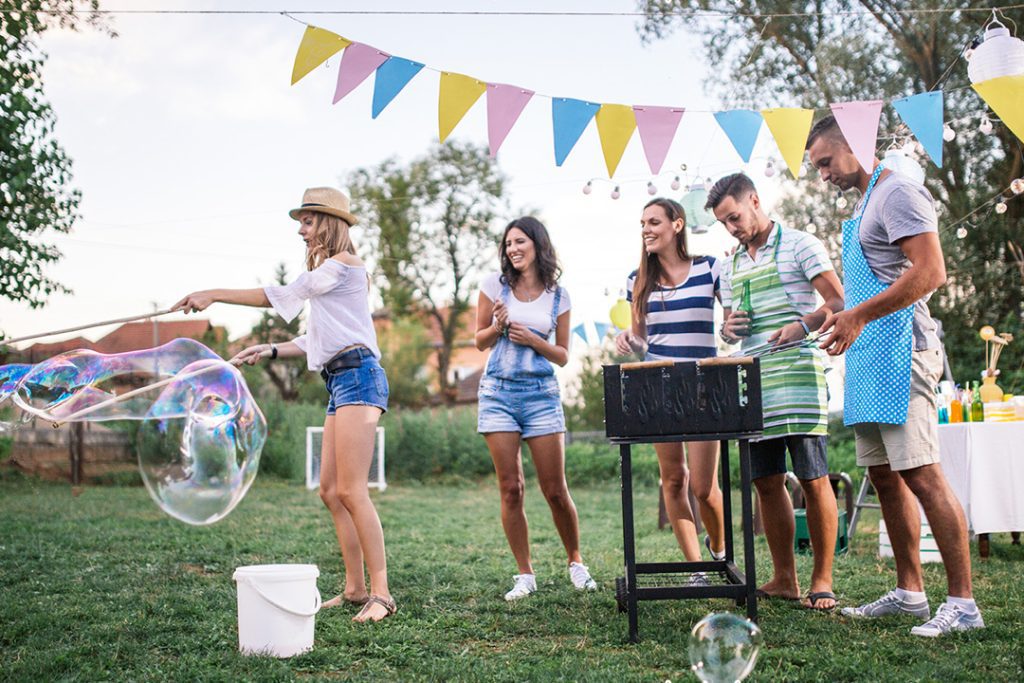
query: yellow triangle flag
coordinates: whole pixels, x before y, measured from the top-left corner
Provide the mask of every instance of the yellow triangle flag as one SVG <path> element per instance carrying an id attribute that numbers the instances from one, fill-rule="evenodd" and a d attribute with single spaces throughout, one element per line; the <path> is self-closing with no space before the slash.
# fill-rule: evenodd
<path id="1" fill-rule="evenodd" d="M 999 117 L 1006 126 L 1020 139 L 1024 142 L 1024 75 L 1008 75 L 971 84 L 974 89 Z"/>
<path id="2" fill-rule="evenodd" d="M 296 55 L 291 80 L 291 84 L 293 85 L 332 56 L 349 45 L 353 42 L 332 32 L 309 25 L 305 31 Z"/>
<path id="3" fill-rule="evenodd" d="M 799 178 L 799 170 L 803 160 L 807 140 L 813 120 L 813 110 L 798 108 L 777 108 L 762 110 L 761 113 L 777 144 L 778 149 L 794 178 Z"/>
<path id="4" fill-rule="evenodd" d="M 486 83 L 465 75 L 449 72 L 442 72 L 440 79 L 439 104 L 439 133 L 440 141 L 444 142 L 468 111 L 486 90 Z"/>
<path id="5" fill-rule="evenodd" d="M 617 104 L 602 104 L 595 117 L 603 153 L 610 179 L 614 174 L 616 169 L 636 127 L 636 119 L 632 106 Z"/>

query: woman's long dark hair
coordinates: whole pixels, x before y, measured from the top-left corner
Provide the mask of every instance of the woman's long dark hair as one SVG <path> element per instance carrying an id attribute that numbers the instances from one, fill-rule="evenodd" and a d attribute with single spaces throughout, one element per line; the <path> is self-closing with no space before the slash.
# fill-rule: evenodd
<path id="1" fill-rule="evenodd" d="M 648 300 L 650 295 L 656 287 L 663 274 L 661 264 L 657 254 L 648 254 L 642 243 L 641 250 L 641 259 L 634 285 L 632 307 L 633 319 L 639 321 L 645 321 L 648 310 Z M 684 260 L 688 260 L 692 258 L 688 250 L 686 231 L 686 218 L 684 209 L 678 202 L 667 198 L 656 198 L 644 205 L 645 210 L 652 206 L 659 206 L 663 209 L 671 223 L 681 219 L 683 223 L 683 229 L 676 234 L 675 245 L 677 254 Z"/>
<path id="2" fill-rule="evenodd" d="M 514 289 L 522 275 L 513 265 L 507 254 L 506 245 L 508 233 L 514 228 L 518 228 L 533 242 L 535 250 L 535 261 L 539 279 L 544 285 L 546 290 L 553 291 L 556 287 L 562 273 L 557 257 L 546 228 L 539 220 L 530 216 L 525 216 L 511 221 L 504 230 L 499 247 L 501 278 L 502 283 L 507 283 Z"/>

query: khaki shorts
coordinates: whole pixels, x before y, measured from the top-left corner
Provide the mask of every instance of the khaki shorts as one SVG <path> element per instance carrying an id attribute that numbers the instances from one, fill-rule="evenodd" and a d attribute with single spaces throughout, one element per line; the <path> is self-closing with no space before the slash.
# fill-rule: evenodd
<path id="1" fill-rule="evenodd" d="M 937 407 L 935 388 L 943 372 L 943 361 L 939 348 L 912 352 L 910 397 L 906 422 L 902 426 L 877 423 L 863 423 L 854 425 L 857 465 L 864 467 L 876 466 L 888 464 L 893 471 L 908 470 L 940 462 L 938 438 Z"/>

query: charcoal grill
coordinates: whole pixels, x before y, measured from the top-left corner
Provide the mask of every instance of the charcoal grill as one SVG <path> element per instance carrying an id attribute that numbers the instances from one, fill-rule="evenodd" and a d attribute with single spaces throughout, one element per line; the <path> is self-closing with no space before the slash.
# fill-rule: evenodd
<path id="1" fill-rule="evenodd" d="M 641 600 L 731 598 L 746 608 L 748 617 L 756 622 L 755 573 L 749 449 L 749 440 L 761 436 L 763 428 L 760 371 L 757 357 L 713 358 L 692 362 L 653 361 L 603 366 L 606 434 L 611 442 L 620 446 L 621 485 L 625 576 L 616 579 L 616 597 L 620 612 L 628 612 L 630 641 L 636 642 L 639 636 L 637 604 Z M 631 458 L 631 445 L 639 443 L 677 442 L 682 441 L 719 441 L 725 532 L 725 559 L 721 561 L 637 563 L 635 555 Z M 729 469 L 729 440 L 738 440 L 744 568 L 742 575 L 735 563 Z M 702 586 L 688 585 L 691 576 L 702 571 L 712 585 Z"/>

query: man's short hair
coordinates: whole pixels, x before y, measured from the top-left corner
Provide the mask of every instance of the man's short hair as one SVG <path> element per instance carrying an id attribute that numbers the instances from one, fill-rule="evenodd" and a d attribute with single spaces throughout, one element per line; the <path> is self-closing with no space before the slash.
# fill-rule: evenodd
<path id="1" fill-rule="evenodd" d="M 821 119 L 813 125 L 809 133 L 805 148 L 808 151 L 817 139 L 824 136 L 836 136 L 845 142 L 845 137 L 842 133 L 834 116 L 830 114 Z"/>
<path id="2" fill-rule="evenodd" d="M 707 200 L 704 209 L 713 211 L 727 196 L 739 201 L 757 190 L 751 180 L 745 173 L 740 172 L 720 178 L 709 191 Z"/>

